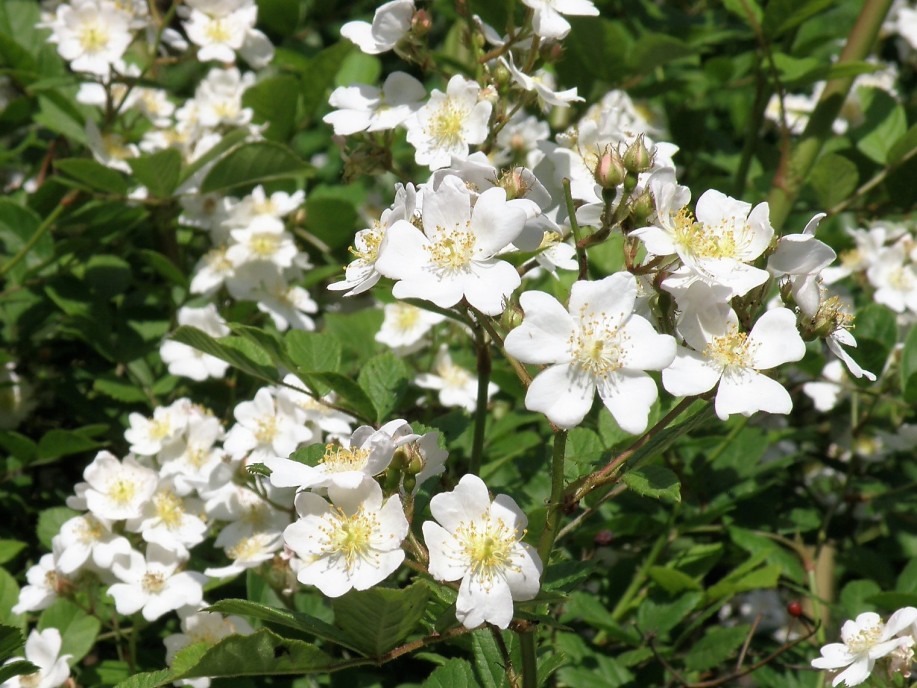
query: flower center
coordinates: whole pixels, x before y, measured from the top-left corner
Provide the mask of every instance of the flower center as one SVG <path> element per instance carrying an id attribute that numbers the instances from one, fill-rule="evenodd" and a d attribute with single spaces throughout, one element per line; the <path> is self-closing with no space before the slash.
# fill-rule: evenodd
<path id="1" fill-rule="evenodd" d="M 432 242 L 424 247 L 429 254 L 431 262 L 438 268 L 448 271 L 455 271 L 465 268 L 471 262 L 476 244 L 476 236 L 470 231 L 465 231 L 457 229 L 447 230 L 438 226 L 436 236 Z"/>
<path id="2" fill-rule="evenodd" d="M 455 534 L 472 574 L 487 583 L 507 569 L 512 569 L 513 550 L 518 540 L 514 531 L 510 530 L 502 519 L 496 519 L 486 516 L 480 521 L 463 524 L 456 529 Z"/>
<path id="3" fill-rule="evenodd" d="M 354 448 L 346 448 L 328 443 L 324 454 L 320 461 L 327 471 L 334 473 L 349 471 L 359 471 L 365 468 L 370 453 L 370 449 Z"/>
<path id="4" fill-rule="evenodd" d="M 323 549 L 324 553 L 336 558 L 340 557 L 344 559 L 348 571 L 352 570 L 357 563 L 374 555 L 372 544 L 373 533 L 379 526 L 378 519 L 374 514 L 365 512 L 362 508 L 350 517 L 338 507 L 334 507 L 334 511 L 325 518 L 321 529 L 326 539 Z"/>
<path id="5" fill-rule="evenodd" d="M 396 328 L 402 331 L 410 331 L 416 327 L 420 318 L 421 309 L 405 304 L 398 304 L 396 309 L 395 318 Z"/>
<path id="6" fill-rule="evenodd" d="M 271 444 L 278 433 L 277 420 L 277 416 L 265 416 L 258 419 L 256 430 L 254 434 L 259 443 L 266 444 Z"/>
<path id="7" fill-rule="evenodd" d="M 912 290 L 913 286 L 913 281 L 911 273 L 902 266 L 900 266 L 890 271 L 887 277 L 889 285 L 898 290 L 904 292 L 908 292 Z"/>
<path id="8" fill-rule="evenodd" d="M 451 363 L 442 362 L 437 368 L 437 372 L 444 381 L 448 387 L 457 388 L 464 388 L 472 381 L 470 373 L 464 369 Z"/>
<path id="9" fill-rule="evenodd" d="M 226 43 L 231 39 L 232 35 L 230 28 L 221 18 L 212 18 L 208 23 L 205 30 L 205 34 L 210 41 L 214 43 Z"/>
<path id="10" fill-rule="evenodd" d="M 883 629 L 881 625 L 865 628 L 860 630 L 850 638 L 846 640 L 846 644 L 852 654 L 859 654 L 867 651 L 878 642 L 882 634 Z"/>
<path id="11" fill-rule="evenodd" d="M 168 436 L 170 432 L 170 424 L 168 418 L 164 418 L 157 420 L 152 420 L 149 425 L 148 433 L 151 439 L 156 440 L 161 440 Z"/>
<path id="12" fill-rule="evenodd" d="M 143 575 L 141 582 L 141 586 L 145 592 L 152 594 L 156 594 L 162 591 L 165 585 L 165 576 L 161 573 L 148 572 Z"/>
<path id="13" fill-rule="evenodd" d="M 374 264 L 378 256 L 378 251 L 384 236 L 384 230 L 377 220 L 371 229 L 364 230 L 358 234 L 355 242 L 357 247 L 350 246 L 348 251 L 357 258 L 369 264 Z"/>
<path id="14" fill-rule="evenodd" d="M 154 496 L 154 506 L 157 517 L 170 529 L 174 529 L 180 525 L 185 512 L 183 504 L 180 498 L 171 491 L 161 492 Z"/>
<path id="15" fill-rule="evenodd" d="M 452 100 L 447 98 L 437 111 L 431 116 L 426 127 L 426 132 L 438 148 L 454 148 L 460 146 L 463 141 L 463 124 L 468 115 L 466 110 L 457 106 Z"/>
<path id="16" fill-rule="evenodd" d="M 36 688 L 41 684 L 42 674 L 41 670 L 33 673 L 19 677 L 19 685 L 23 688 Z"/>
<path id="17" fill-rule="evenodd" d="M 79 42 L 84 51 L 89 54 L 95 54 L 103 51 L 107 46 L 109 42 L 109 34 L 104 25 L 97 23 L 92 23 L 82 27 L 79 33 Z"/>
<path id="18" fill-rule="evenodd" d="M 629 338 L 615 327 L 609 327 L 602 313 L 602 320 L 594 317 L 588 320 L 582 319 L 582 313 L 579 331 L 571 335 L 570 342 L 573 354 L 573 361 L 578 367 L 594 377 L 603 377 L 620 369 L 623 365 L 622 359 L 626 349 L 626 343 Z"/>
<path id="19" fill-rule="evenodd" d="M 94 518 L 90 516 L 85 516 L 80 523 L 80 527 L 77 530 L 77 536 L 80 542 L 84 544 L 88 544 L 96 542 L 100 540 L 104 532 L 100 523 Z"/>
<path id="20" fill-rule="evenodd" d="M 227 555 L 234 561 L 248 561 L 256 559 L 267 552 L 265 545 L 263 533 L 257 533 L 248 537 L 242 539 L 233 546 L 226 550 Z"/>
<path id="21" fill-rule="evenodd" d="M 118 479 L 109 487 L 108 496 L 112 501 L 121 506 L 127 505 L 134 499 L 136 492 L 136 483 L 126 479 Z"/>
<path id="22" fill-rule="evenodd" d="M 280 242 L 280 237 L 274 234 L 264 233 L 253 235 L 250 240 L 249 244 L 251 251 L 260 258 L 267 258 L 271 256 L 276 252 Z"/>
<path id="23" fill-rule="evenodd" d="M 724 221 L 717 225 L 710 225 L 696 221 L 692 213 L 684 207 L 672 219 L 674 226 L 674 241 L 687 253 L 699 258 L 736 258 L 739 248 L 735 223 L 729 220 Z"/>
<path id="24" fill-rule="evenodd" d="M 715 337 L 704 349 L 703 355 L 712 360 L 721 368 L 735 367 L 744 368 L 751 368 L 750 353 L 746 333 L 738 331 L 736 327 L 732 326 L 729 332 L 719 337 Z"/>

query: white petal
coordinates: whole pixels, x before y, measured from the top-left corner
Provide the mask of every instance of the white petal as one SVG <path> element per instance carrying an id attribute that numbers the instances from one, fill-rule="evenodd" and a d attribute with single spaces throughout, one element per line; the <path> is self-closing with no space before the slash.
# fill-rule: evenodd
<path id="1" fill-rule="evenodd" d="M 595 394 L 595 383 L 583 374 L 575 375 L 571 365 L 565 363 L 553 366 L 541 372 L 533 381 L 529 387 L 525 399 L 525 404 L 527 409 L 544 413 L 553 424 L 565 428 L 572 428 L 581 422 L 592 406 Z"/>
<path id="2" fill-rule="evenodd" d="M 504 341 L 506 351 L 515 358 L 526 363 L 544 364 L 570 361 L 569 340 L 574 330 L 573 321 L 566 309 L 552 296 L 540 291 L 526 291 L 520 295 L 520 302 L 525 314 L 523 323 L 508 334 Z"/>
<path id="3" fill-rule="evenodd" d="M 796 316 L 788 308 L 777 308 L 766 312 L 757 320 L 748 337 L 747 344 L 751 356 L 753 368 L 764 370 L 773 368 L 784 363 L 801 360 L 805 354 L 805 344 L 796 328 Z"/>

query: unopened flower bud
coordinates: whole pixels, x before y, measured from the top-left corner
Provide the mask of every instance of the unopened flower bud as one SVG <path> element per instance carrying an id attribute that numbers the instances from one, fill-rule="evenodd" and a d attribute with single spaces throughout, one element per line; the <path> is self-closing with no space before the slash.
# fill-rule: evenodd
<path id="1" fill-rule="evenodd" d="M 618 151 L 610 146 L 606 146 L 605 150 L 598 158 L 594 171 L 594 176 L 597 183 L 604 189 L 612 189 L 622 184 L 627 174 L 623 161 Z"/>
<path id="2" fill-rule="evenodd" d="M 613 532 L 607 530 L 602 530 L 596 533 L 594 537 L 594 544 L 597 546 L 605 546 L 610 545 L 614 538 Z"/>
<path id="3" fill-rule="evenodd" d="M 634 227 L 643 227 L 649 224 L 649 220 L 655 211 L 655 203 L 652 194 L 647 187 L 631 201 L 631 213 L 634 220 Z"/>
<path id="4" fill-rule="evenodd" d="M 502 325 L 505 331 L 509 331 L 521 325 L 523 321 L 523 315 L 520 309 L 511 305 L 505 309 L 500 319 Z"/>
<path id="5" fill-rule="evenodd" d="M 523 175 L 523 168 L 519 167 L 515 167 L 503 173 L 497 182 L 497 186 L 503 189 L 506 193 L 507 201 L 524 197 L 530 188 L 529 184 Z"/>
<path id="6" fill-rule="evenodd" d="M 564 48 L 562 44 L 558 42 L 553 42 L 543 54 L 545 61 L 552 63 L 560 61 L 564 53 Z"/>
<path id="7" fill-rule="evenodd" d="M 414 14 L 411 21 L 411 30 L 414 35 L 418 37 L 423 37 L 429 32 L 432 26 L 432 19 L 428 11 L 419 8 Z"/>
<path id="8" fill-rule="evenodd" d="M 633 174 L 638 174 L 647 170 L 652 166 L 652 156 L 646 147 L 643 134 L 640 134 L 632 144 L 626 150 L 623 157 L 623 162 L 627 171 Z"/>

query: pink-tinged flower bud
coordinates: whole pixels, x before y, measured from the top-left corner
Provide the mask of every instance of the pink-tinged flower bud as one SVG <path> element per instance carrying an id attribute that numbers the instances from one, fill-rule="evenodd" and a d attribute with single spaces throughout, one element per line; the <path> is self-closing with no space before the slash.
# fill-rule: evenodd
<path id="1" fill-rule="evenodd" d="M 432 18 L 429 12 L 423 9 L 419 9 L 414 14 L 411 21 L 411 32 L 418 37 L 423 37 L 429 32 L 432 26 Z"/>
<path id="2" fill-rule="evenodd" d="M 647 170 L 652 166 L 652 157 L 645 144 L 644 137 L 641 133 L 632 144 L 626 150 L 623 157 L 623 162 L 627 171 L 633 174 L 638 174 Z"/>
<path id="3" fill-rule="evenodd" d="M 604 189 L 612 189 L 622 184 L 627 174 L 623 161 L 618 151 L 614 149 L 610 146 L 606 146 L 605 150 L 599 157 L 594 170 L 594 176 L 597 183 Z"/>

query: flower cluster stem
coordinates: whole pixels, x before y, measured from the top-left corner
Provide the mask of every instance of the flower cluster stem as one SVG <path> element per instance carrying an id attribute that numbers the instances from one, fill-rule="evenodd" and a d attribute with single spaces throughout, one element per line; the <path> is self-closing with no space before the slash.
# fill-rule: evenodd
<path id="1" fill-rule="evenodd" d="M 790 150 L 784 151 L 768 197 L 771 224 L 777 231 L 781 228 L 789 215 L 795 200 L 806 181 L 826 141 L 833 135 L 832 126 L 856 77 L 852 75 L 829 80 L 797 145 Z M 864 60 L 870 53 L 881 26 L 892 4 L 892 0 L 865 0 L 861 11 L 850 33 L 836 65 L 840 67 L 846 64 Z"/>
<path id="2" fill-rule="evenodd" d="M 564 465 L 567 430 L 561 430 L 555 433 L 552 459 L 551 480 L 551 493 L 545 517 L 545 526 L 539 543 L 538 552 L 545 568 L 553 547 L 559 523 L 559 513 L 563 502 L 564 484 Z"/>
<path id="3" fill-rule="evenodd" d="M 485 436 L 487 416 L 488 394 L 492 364 L 490 350 L 483 327 L 477 322 L 475 328 L 475 344 L 477 352 L 477 392 L 472 449 L 469 467 L 469 473 L 479 475 L 481 467 Z"/>
<path id="4" fill-rule="evenodd" d="M 523 688 L 537 688 L 538 684 L 537 667 L 537 661 L 535 635 L 534 631 L 518 632 L 522 662 L 522 684 Z"/>

